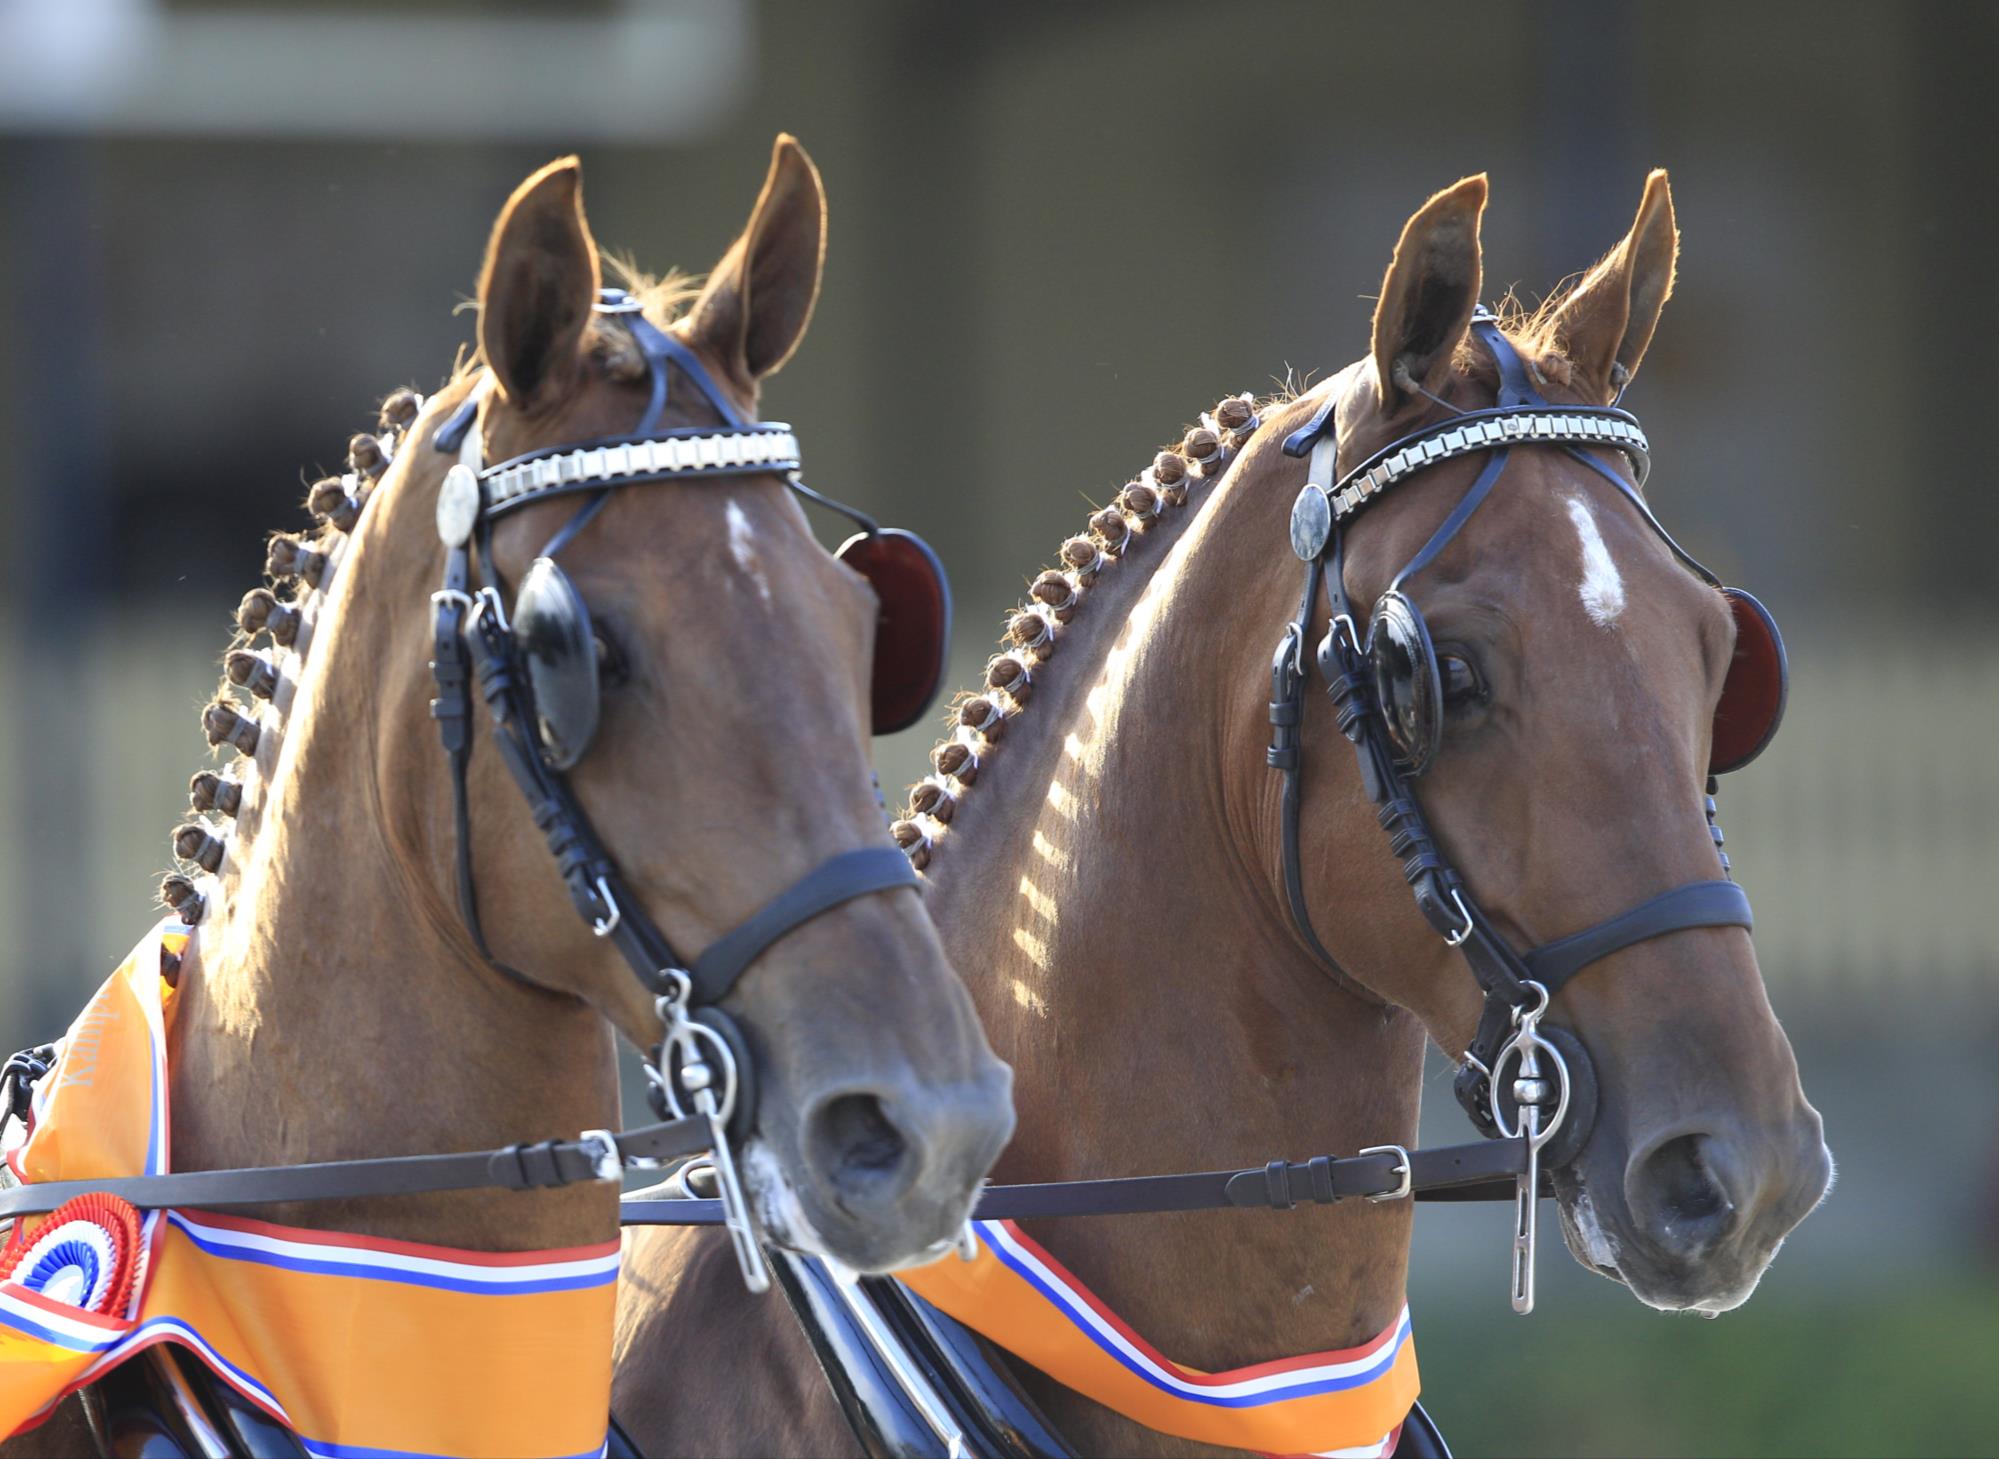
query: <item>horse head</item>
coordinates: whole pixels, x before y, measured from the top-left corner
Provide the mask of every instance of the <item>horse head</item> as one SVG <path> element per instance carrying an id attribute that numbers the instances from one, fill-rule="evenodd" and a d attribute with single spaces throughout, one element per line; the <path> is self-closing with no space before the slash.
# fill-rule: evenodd
<path id="1" fill-rule="evenodd" d="M 1443 864 L 1459 873 L 1489 924 L 1512 949 L 1541 949 L 1678 887 L 1719 882 L 1727 870 L 1711 825 L 1711 776 L 1762 748 L 1782 699 L 1774 629 L 1749 598 L 1721 591 L 1653 521 L 1632 462 L 1612 448 L 1530 442 L 1418 463 L 1389 491 L 1365 480 L 1343 543 L 1343 587 L 1371 647 L 1381 711 Z M 1556 990 L 1548 1021 L 1573 1031 L 1594 1071 L 1595 1121 L 1553 1174 L 1572 1253 L 1657 1307 L 1723 1311 L 1745 1300 L 1786 1234 L 1818 1203 L 1831 1178 L 1819 1115 L 1804 1098 L 1791 1048 L 1768 1004 L 1748 928 L 1725 920 L 1672 923 L 1591 960 Z M 1329 384 L 1341 472 L 1379 458 L 1395 444 L 1506 405 L 1510 354 L 1547 408 L 1610 406 L 1638 371 L 1673 283 L 1678 237 L 1667 178 L 1653 173 L 1630 233 L 1572 289 L 1534 316 L 1504 325 L 1474 313 L 1480 300 L 1482 176 L 1438 194 L 1408 222 L 1382 285 L 1370 355 Z M 1396 917 L 1339 958 L 1346 972 L 1378 996 L 1413 1010 L 1447 1051 L 1473 1048 L 1482 1010 L 1479 989 L 1431 926 Z M 1306 815 L 1302 861 L 1308 868 L 1348 861 L 1379 834 L 1368 803 Z M 1307 733 L 1306 754 L 1351 758 L 1327 714 Z M 1430 726 L 1417 746 L 1394 723 L 1401 716 Z M 1623 428 L 1614 416 L 1583 415 L 1589 430 Z M 1397 842 L 1413 883 L 1422 851 Z"/>

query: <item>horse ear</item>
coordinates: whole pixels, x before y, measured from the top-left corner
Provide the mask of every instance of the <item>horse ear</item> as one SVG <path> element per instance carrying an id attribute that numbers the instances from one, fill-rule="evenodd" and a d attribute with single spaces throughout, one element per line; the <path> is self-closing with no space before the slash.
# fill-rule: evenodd
<path id="1" fill-rule="evenodd" d="M 1556 336 L 1585 383 L 1605 399 L 1612 399 L 1638 369 L 1674 283 L 1678 246 L 1678 230 L 1666 171 L 1656 169 L 1649 175 L 1634 224 L 1624 239 L 1593 268 L 1558 307 L 1553 322 Z"/>
<path id="2" fill-rule="evenodd" d="M 1432 197 L 1405 225 L 1388 269 L 1373 321 L 1372 351 L 1381 401 L 1391 410 L 1406 403 L 1411 394 L 1397 377 L 1437 391 L 1478 301 L 1482 276 L 1480 224 L 1488 190 L 1485 174 L 1464 179 Z"/>
<path id="3" fill-rule="evenodd" d="M 783 366 L 805 333 L 818 294 L 824 253 L 826 204 L 819 173 L 794 137 L 781 133 L 774 144 L 769 172 L 746 229 L 717 265 L 691 314 L 690 341 L 705 347 L 742 389 L 753 394 L 758 381 Z"/>
<path id="4" fill-rule="evenodd" d="M 599 281 L 598 254 L 582 208 L 580 161 L 571 155 L 543 167 L 520 185 L 496 219 L 478 288 L 480 351 L 508 401 L 522 408 L 542 407 L 561 397 L 577 382 L 581 339 L 591 317 Z"/>

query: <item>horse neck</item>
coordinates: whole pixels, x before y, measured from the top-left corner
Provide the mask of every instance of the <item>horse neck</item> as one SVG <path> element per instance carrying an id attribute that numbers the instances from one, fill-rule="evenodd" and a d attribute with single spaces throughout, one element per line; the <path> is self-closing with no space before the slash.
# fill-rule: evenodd
<path id="1" fill-rule="evenodd" d="M 1037 828 L 1033 818 L 1019 814 L 1023 798 L 1044 794 L 1064 761 L 1073 728 L 1100 684 L 1106 661 L 1115 652 L 1135 605 L 1142 599 L 1171 546 L 1192 520 L 1192 502 L 1133 537 L 1119 558 L 1107 563 L 1081 597 L 1073 618 L 1034 665 L 1033 697 L 1004 721 L 1003 733 L 982 750 L 976 782 L 959 789 L 954 815 L 945 831 L 927 822 L 938 839 L 928 862 L 932 916 L 945 926 L 994 911 L 981 892 L 994 868 L 1023 865 L 1031 855 Z"/>
<path id="2" fill-rule="evenodd" d="M 173 1058 L 173 1165 L 188 1169 L 478 1149 L 616 1126 L 618 1111 L 612 1037 L 606 1021 L 579 1003 L 515 985 L 480 961 L 460 925 L 453 897 L 449 773 L 426 709 L 428 597 L 438 565 L 431 504 L 421 491 L 397 490 L 402 462 L 375 492 L 354 534 L 333 543 L 335 566 L 308 602 L 295 650 L 280 654 L 281 688 L 264 710 L 254 765 L 240 764 L 245 800 L 183 972 Z M 506 1191 L 313 1206 L 280 1215 L 300 1223 L 483 1249 L 538 1249 L 604 1239 L 612 1232 L 610 1194 L 592 1189 L 524 1200 Z"/>
<path id="3" fill-rule="evenodd" d="M 1285 541 L 1290 492 L 1244 476 L 1275 444 L 1258 440 L 1143 584 L 1123 585 L 1122 613 L 1094 619 L 1095 651 L 1038 676 L 1024 723 L 1038 718 L 1029 755 L 1007 734 L 1005 792 L 952 832 L 931 873 L 934 912 L 998 1052 L 1015 1067 L 1019 1128 L 998 1176 L 1032 1181 L 1236 1167 L 1393 1142 L 1414 1143 L 1423 1034 L 1413 1018 L 1344 994 L 1302 950 L 1277 893 L 1276 784 L 1262 757 L 1270 652 L 1295 605 L 1298 580 Z M 1057 1223 L 1039 1233 L 1066 1264 L 1173 1359 L 1211 1369 L 1364 1342 L 1400 1312 L 1409 1230 L 1407 1205 L 1350 1204 L 1274 1217 L 1227 1214 Z M 991 792 L 983 774 L 968 805 Z M 1383 853 L 1356 841 L 1355 856 Z"/>

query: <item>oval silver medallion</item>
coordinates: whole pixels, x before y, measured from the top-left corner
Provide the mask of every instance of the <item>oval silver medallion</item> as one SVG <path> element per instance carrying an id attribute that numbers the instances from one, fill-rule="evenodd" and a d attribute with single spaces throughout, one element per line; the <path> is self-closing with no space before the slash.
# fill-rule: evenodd
<path id="1" fill-rule="evenodd" d="M 479 479 L 471 468 L 461 463 L 451 466 L 440 487 L 436 511 L 437 527 L 440 538 L 447 547 L 456 548 L 465 544 L 469 539 L 480 511 L 481 495 Z"/>
<path id="2" fill-rule="evenodd" d="M 1316 561 L 1322 554 L 1329 536 L 1332 523 L 1332 515 L 1329 497 L 1320 486 L 1308 482 L 1295 500 L 1291 515 L 1289 532 L 1292 549 L 1299 558 L 1307 562 Z"/>

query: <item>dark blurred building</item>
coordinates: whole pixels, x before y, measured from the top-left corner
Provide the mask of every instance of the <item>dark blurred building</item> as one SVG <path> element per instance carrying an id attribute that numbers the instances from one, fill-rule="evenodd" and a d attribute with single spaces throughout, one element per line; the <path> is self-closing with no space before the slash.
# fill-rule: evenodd
<path id="1" fill-rule="evenodd" d="M 1485 233 L 1489 290 L 1536 298 L 1591 262 L 1628 226 L 1648 167 L 1669 166 L 1685 241 L 1678 289 L 1632 397 L 1655 442 L 1654 502 L 1690 548 L 1770 601 L 1792 641 L 1795 685 L 1785 737 L 1723 801 L 1731 851 L 1758 904 L 1760 953 L 1845 1171 L 1830 1207 L 1805 1225 L 1765 1290 L 1901 1291 L 1970 1254 L 1989 1214 L 1975 1179 L 1927 1181 L 1911 1148 L 1991 1148 L 1999 924 L 1991 910 L 1999 784 L 1988 731 L 1999 705 L 1999 501 L 1983 426 L 1999 395 L 1990 217 L 1999 123 L 1999 8 L 1987 5 L 1448 3 L 798 4 L 679 0 L 482 4 L 469 0 L 32 0 L 0 7 L 0 510 L 0 671 L 4 882 L 14 911 L 0 1029 L 48 1035 L 145 926 L 232 604 L 258 573 L 264 531 L 301 522 L 301 493 L 393 385 L 434 386 L 471 333 L 466 298 L 493 215 L 517 180 L 554 154 L 581 151 L 596 235 L 651 267 L 709 265 L 748 213 L 775 130 L 796 131 L 823 170 L 832 201 L 827 286 L 809 340 L 767 395 L 769 413 L 799 426 L 814 479 L 935 541 L 959 585 L 963 683 L 1028 580 L 1086 515 L 1222 393 L 1335 370 L 1365 349 L 1372 298 L 1402 222 L 1429 193 L 1475 170 L 1493 176 Z M 1417 1281 L 1481 1343 L 1517 1344 L 1499 1296 L 1503 1233 L 1426 1215 Z M 1648 1317 L 1599 1282 L 1547 1302 L 1634 1344 Z M 1564 1428 L 1558 1417 L 1515 1441 L 1672 1450 L 1683 1430 Z M 914 778 L 930 736 L 919 730 L 881 747 L 885 784 Z"/>

